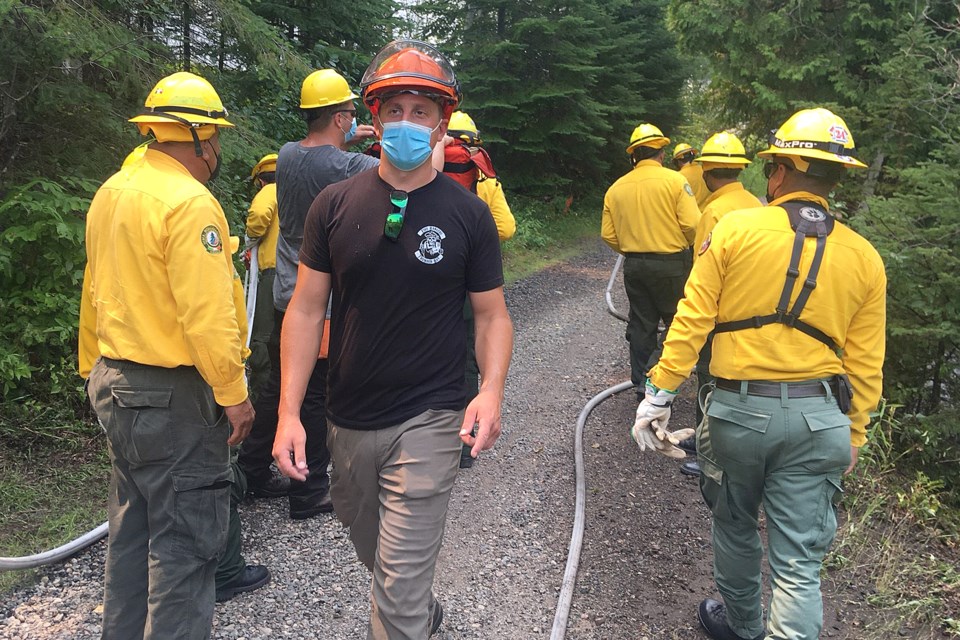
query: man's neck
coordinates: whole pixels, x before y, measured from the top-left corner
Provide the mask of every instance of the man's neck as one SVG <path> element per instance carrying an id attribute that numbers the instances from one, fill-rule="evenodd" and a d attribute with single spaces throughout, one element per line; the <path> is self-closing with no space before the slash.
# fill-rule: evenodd
<path id="1" fill-rule="evenodd" d="M 437 172 L 430 162 L 425 162 L 421 165 L 412 171 L 406 172 L 394 167 L 382 156 L 378 171 L 381 178 L 395 189 L 411 192 L 429 183 L 435 179 Z"/>
<path id="2" fill-rule="evenodd" d="M 333 146 L 343 150 L 344 136 L 343 132 L 335 128 L 332 129 L 328 128 L 321 131 L 314 131 L 308 132 L 307 136 L 298 143 L 304 147 Z"/>

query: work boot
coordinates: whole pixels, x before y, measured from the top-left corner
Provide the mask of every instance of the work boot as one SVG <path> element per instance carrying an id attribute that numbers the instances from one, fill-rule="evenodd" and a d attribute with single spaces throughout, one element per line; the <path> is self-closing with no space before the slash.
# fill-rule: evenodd
<path id="1" fill-rule="evenodd" d="M 248 487 L 248 494 L 255 498 L 275 498 L 287 496 L 290 488 L 290 479 L 282 476 L 272 476 L 266 482 L 259 484 L 250 484 Z"/>
<path id="2" fill-rule="evenodd" d="M 443 620 L 443 610 L 438 600 L 434 598 L 431 610 L 431 622 L 429 636 L 433 636 L 439 629 Z"/>
<path id="3" fill-rule="evenodd" d="M 701 469 L 699 465 L 696 461 L 690 461 L 682 464 L 680 468 L 681 473 L 688 476 L 695 477 L 699 477 L 701 474 Z"/>
<path id="4" fill-rule="evenodd" d="M 690 437 L 682 440 L 676 445 L 681 449 L 686 452 L 694 455 L 697 453 L 695 435 Z"/>
<path id="5" fill-rule="evenodd" d="M 265 566 L 259 565 L 247 565 L 239 575 L 228 583 L 216 589 L 216 602 L 224 602 L 231 599 L 237 594 L 256 590 L 264 586 L 270 582 L 271 576 L 269 571 Z"/>
<path id="6" fill-rule="evenodd" d="M 296 520 L 303 520 L 311 518 L 323 513 L 330 513 L 334 511 L 334 507 L 330 497 L 329 492 L 325 492 L 320 499 L 312 502 L 307 502 L 300 499 L 290 498 L 290 509 L 289 514 L 291 519 Z"/>
<path id="7" fill-rule="evenodd" d="M 709 636 L 715 640 L 762 640 L 766 637 L 764 632 L 754 638 L 744 638 L 734 633 L 727 623 L 726 616 L 725 606 L 722 602 L 709 598 L 702 601 L 698 608 L 698 617 L 701 624 Z"/>

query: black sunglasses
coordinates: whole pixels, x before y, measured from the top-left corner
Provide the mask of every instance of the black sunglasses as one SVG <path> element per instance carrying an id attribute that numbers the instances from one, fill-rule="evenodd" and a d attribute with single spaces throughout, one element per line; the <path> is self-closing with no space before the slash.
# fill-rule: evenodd
<path id="1" fill-rule="evenodd" d="M 384 227 L 384 236 L 395 243 L 398 239 L 403 226 L 404 218 L 408 200 L 408 196 L 407 192 L 399 190 L 393 190 L 390 194 L 390 200 L 393 207 L 393 211 L 387 215 Z"/>
<path id="2" fill-rule="evenodd" d="M 775 173 L 777 166 L 784 166 L 786 171 L 790 171 L 794 169 L 787 164 L 774 162 L 771 162 L 764 165 L 763 170 L 763 174 L 765 178 L 769 180 L 771 176 Z"/>

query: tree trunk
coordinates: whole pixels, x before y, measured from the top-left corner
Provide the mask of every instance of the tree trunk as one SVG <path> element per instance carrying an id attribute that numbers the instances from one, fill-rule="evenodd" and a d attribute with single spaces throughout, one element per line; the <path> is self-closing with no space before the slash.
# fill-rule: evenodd
<path id="1" fill-rule="evenodd" d="M 189 0 L 182 3 L 182 70 L 187 71 L 191 71 L 191 32 L 192 12 Z"/>

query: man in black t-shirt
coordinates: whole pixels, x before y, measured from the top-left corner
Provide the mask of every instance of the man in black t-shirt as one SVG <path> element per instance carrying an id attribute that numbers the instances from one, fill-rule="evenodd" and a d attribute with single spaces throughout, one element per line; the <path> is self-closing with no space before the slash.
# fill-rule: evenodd
<path id="1" fill-rule="evenodd" d="M 428 163 L 460 95 L 450 64 L 432 47 L 411 40 L 390 43 L 372 62 L 362 80 L 364 102 L 370 107 L 383 150 L 380 166 L 323 190 L 311 206 L 305 226 L 297 285 L 286 315 L 281 342 L 282 383 L 279 425 L 273 454 L 283 474 L 299 480 L 307 475 L 300 407 L 320 341 L 328 295 L 332 290 L 327 414 L 329 447 L 334 460 L 331 494 L 338 517 L 348 527 L 359 558 L 373 574 L 369 639 L 423 639 L 440 628 L 443 610 L 431 591 L 449 497 L 457 473 L 461 441 L 472 447 L 471 456 L 491 447 L 499 436 L 504 385 L 512 348 L 512 325 L 505 305 L 498 233 L 487 205 Z M 463 376 L 466 333 L 461 316 L 467 295 L 475 309 L 476 349 L 483 381 L 478 396 L 465 407 Z"/>

